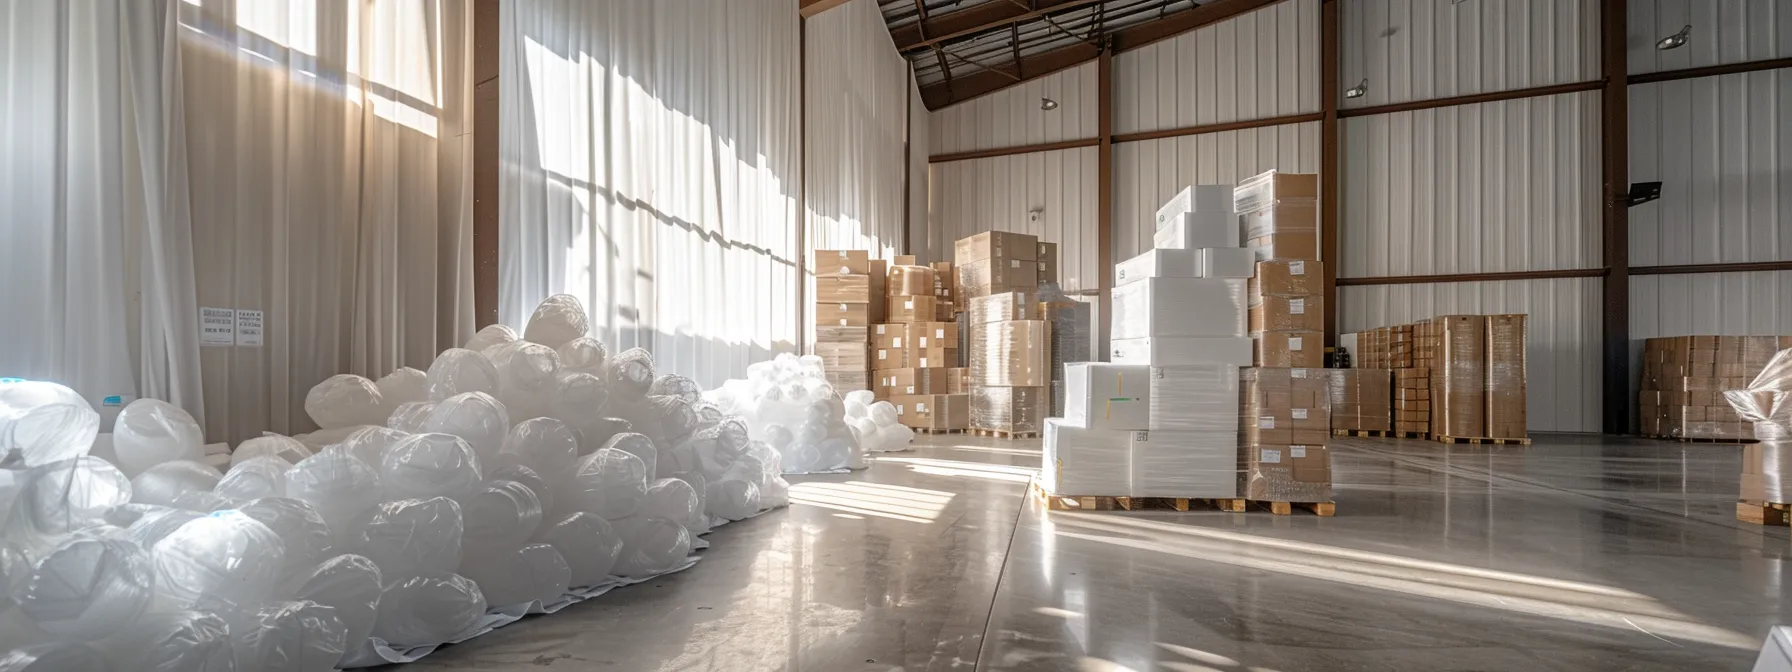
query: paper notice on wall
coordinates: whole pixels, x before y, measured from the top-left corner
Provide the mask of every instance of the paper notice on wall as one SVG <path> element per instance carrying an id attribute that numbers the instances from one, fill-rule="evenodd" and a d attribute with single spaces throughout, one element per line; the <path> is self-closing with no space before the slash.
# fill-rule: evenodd
<path id="1" fill-rule="evenodd" d="M 235 313 L 235 345 L 246 347 L 259 347 L 263 346 L 264 322 L 264 312 L 260 310 L 253 310 L 237 309 Z"/>
<path id="2" fill-rule="evenodd" d="M 200 344 L 206 347 L 227 347 L 235 344 L 235 311 L 231 309 L 201 307 L 201 321 Z"/>

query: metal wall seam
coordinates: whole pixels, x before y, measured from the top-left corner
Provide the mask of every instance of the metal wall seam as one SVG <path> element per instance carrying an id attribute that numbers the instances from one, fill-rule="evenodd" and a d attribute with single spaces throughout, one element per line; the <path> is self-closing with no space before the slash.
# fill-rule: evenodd
<path id="1" fill-rule="evenodd" d="M 1782 0 L 1632 0 L 1629 5 L 1628 72 L 1637 74 L 1792 57 L 1792 6 Z M 1654 48 L 1656 41 L 1676 33 L 1687 25 L 1692 26 L 1687 43 L 1681 47 L 1665 51 Z"/>
<path id="2" fill-rule="evenodd" d="M 1095 63 L 1089 62 L 1008 88 L 933 111 L 930 116 L 931 155 L 1038 144 L 1094 137 L 1097 133 Z M 1042 98 L 1048 98 L 1060 104 L 1055 110 L 1042 110 Z"/>
<path id="3" fill-rule="evenodd" d="M 1342 101 L 1346 109 L 1586 81 L 1599 78 L 1598 0 L 1508 0 L 1504 2 L 1451 3 L 1413 0 L 1352 0 L 1343 4 L 1342 86 L 1353 87 L 1367 78 L 1367 93 L 1361 97 Z"/>
<path id="4" fill-rule="evenodd" d="M 1319 0 L 1288 0 L 1121 54 L 1115 57 L 1115 133 L 1123 134 L 1319 112 Z"/>
<path id="5" fill-rule="evenodd" d="M 1243 179 L 1270 169 L 1314 174 L 1320 167 L 1320 121 L 1296 124 L 1115 144 L 1115 231 L 1114 248 L 1117 262 L 1151 249 L 1156 209 L 1183 187 L 1193 184 L 1234 184 Z"/>
<path id="6" fill-rule="evenodd" d="M 1600 366 L 1601 325 L 1600 320 L 1601 280 L 1594 278 L 1339 287 L 1339 329 L 1346 333 L 1449 314 L 1527 314 L 1527 424 L 1532 431 L 1595 432 L 1600 430 L 1601 389 Z"/>
<path id="7" fill-rule="evenodd" d="M 1068 292 L 1096 288 L 1095 273 L 1105 273 L 1108 266 L 1097 259 L 1097 148 L 1080 148 L 943 163 L 931 165 L 930 247 L 949 261 L 955 240 L 984 231 L 995 230 L 1028 233 L 1059 244 L 1060 283 Z M 1038 217 L 1029 216 L 1036 209 Z"/>

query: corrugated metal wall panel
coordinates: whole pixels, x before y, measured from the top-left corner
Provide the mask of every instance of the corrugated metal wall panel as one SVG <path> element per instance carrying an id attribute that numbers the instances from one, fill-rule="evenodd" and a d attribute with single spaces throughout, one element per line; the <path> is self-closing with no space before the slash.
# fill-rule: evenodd
<path id="1" fill-rule="evenodd" d="M 1792 271 L 1765 271 L 1761 272 L 1639 276 L 1631 278 L 1631 337 L 1638 341 L 1652 337 L 1695 335 L 1792 335 Z"/>
<path id="2" fill-rule="evenodd" d="M 1600 125 L 1598 92 L 1578 93 L 1345 119 L 1340 278 L 1585 268 L 1600 266 Z"/>
<path id="3" fill-rule="evenodd" d="M 949 261 L 954 241 L 983 231 L 998 230 L 1034 234 L 1044 241 L 1059 243 L 1060 283 L 1067 292 L 1095 288 L 1097 275 L 1107 267 L 1097 258 L 1097 148 L 1080 148 L 933 164 L 931 168 L 932 245 L 940 259 Z"/>
<path id="4" fill-rule="evenodd" d="M 1783 69 L 1631 86 L 1630 91 L 1630 177 L 1633 182 L 1663 181 L 1662 200 L 1630 209 L 1632 265 L 1665 265 L 1792 260 L 1792 70 Z M 1792 17 L 1792 3 L 1787 3 L 1784 14 Z"/>
<path id="5" fill-rule="evenodd" d="M 1630 0 L 1628 22 L 1630 35 L 1628 62 L 1630 73 L 1644 73 L 1779 58 L 1792 56 L 1792 4 L 1782 0 Z M 1662 52 L 1654 47 L 1657 41 L 1678 32 L 1685 25 L 1693 26 L 1686 45 Z"/>
<path id="6" fill-rule="evenodd" d="M 1097 137 L 1097 64 L 1089 62 L 983 96 L 934 111 L 931 116 L 932 154 L 937 154 L 1038 144 Z M 1061 105 L 1055 110 L 1042 110 L 1041 98 L 1051 98 Z"/>
<path id="7" fill-rule="evenodd" d="M 1516 0 L 1461 2 L 1446 0 L 1352 0 L 1341 4 L 1342 57 L 1340 86 L 1352 87 L 1366 77 L 1370 82 L 1365 96 L 1342 101 L 1346 109 L 1593 80 L 1599 78 L 1598 3 L 1594 0 Z"/>
<path id="8" fill-rule="evenodd" d="M 891 257 L 902 243 L 905 174 L 904 156 L 910 76 L 906 61 L 896 52 L 876 0 L 854 0 L 804 21 L 809 54 L 827 56 L 807 58 L 806 82 L 805 197 L 808 249 L 870 249 L 875 259 Z"/>
<path id="9" fill-rule="evenodd" d="M 1318 112 L 1321 105 L 1319 95 L 1319 0 L 1288 0 L 1115 56 L 1115 133 L 1130 133 Z"/>
<path id="10" fill-rule="evenodd" d="M 1157 209 L 1183 187 L 1193 184 L 1234 184 L 1240 180 L 1270 169 L 1308 173 L 1319 172 L 1321 124 L 1315 122 L 1115 144 L 1115 226 L 1114 251 L 1120 261 L 1150 249 L 1155 228 L 1154 215 Z"/>
<path id="11" fill-rule="evenodd" d="M 1527 314 L 1527 422 L 1531 431 L 1597 432 L 1600 428 L 1601 280 L 1595 278 L 1339 287 L 1339 325 L 1342 332 L 1358 331 L 1447 314 Z"/>
<path id="12" fill-rule="evenodd" d="M 930 200 L 928 196 L 928 158 L 930 150 L 930 115 L 920 95 L 918 85 L 911 71 L 908 84 L 909 92 L 909 129 L 908 210 L 907 217 L 908 235 L 906 252 L 918 256 L 922 264 L 938 260 L 933 255 L 928 242 L 928 209 Z"/>

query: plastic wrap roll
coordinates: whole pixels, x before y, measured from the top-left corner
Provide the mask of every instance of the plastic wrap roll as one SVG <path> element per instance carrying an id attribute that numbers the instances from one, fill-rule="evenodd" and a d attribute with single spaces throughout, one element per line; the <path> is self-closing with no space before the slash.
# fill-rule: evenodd
<path id="1" fill-rule="evenodd" d="M 527 323 L 524 333 L 525 340 L 552 348 L 556 348 L 570 341 L 587 335 L 589 330 L 588 319 L 582 304 L 576 297 L 566 294 L 559 294 L 548 297 L 539 304 Z"/>
<path id="2" fill-rule="evenodd" d="M 411 434 L 410 433 L 386 427 L 375 426 L 361 429 L 351 434 L 335 447 L 351 455 L 377 471 L 383 463 L 385 451 Z"/>
<path id="3" fill-rule="evenodd" d="M 344 535 L 351 523 L 381 501 L 381 485 L 376 468 L 354 457 L 340 445 L 300 462 L 286 472 L 286 495 L 310 506 L 327 526 L 339 544 L 349 541 Z"/>
<path id="4" fill-rule="evenodd" d="M 551 545 L 560 552 L 570 568 L 569 585 L 576 587 L 591 586 L 603 582 L 610 574 L 622 547 L 622 541 L 607 521 L 591 513 L 577 512 L 568 515 L 539 531 L 534 541 Z"/>
<path id="5" fill-rule="evenodd" d="M 153 550 L 158 595 L 185 609 L 214 601 L 237 606 L 247 605 L 271 596 L 285 577 L 285 546 L 280 536 L 267 526 L 241 511 L 221 511 L 186 523 L 156 543 Z"/>
<path id="6" fill-rule="evenodd" d="M 481 590 L 473 581 L 455 574 L 442 572 L 429 573 L 391 580 L 380 598 L 373 636 L 400 647 L 439 644 L 471 627 L 485 612 L 488 606 Z"/>
<path id="7" fill-rule="evenodd" d="M 43 465 L 88 454 L 98 432 L 100 418 L 89 403 L 77 393 L 63 385 L 41 381 L 0 382 L 0 460 L 17 451 L 26 467 Z"/>
<path id="8" fill-rule="evenodd" d="M 345 629 L 344 648 L 348 653 L 359 650 L 372 631 L 377 613 L 382 591 L 382 576 L 380 570 L 370 559 L 360 555 L 344 554 L 325 560 L 308 573 L 297 578 L 288 592 L 296 600 L 313 602 L 331 608 Z"/>
<path id="9" fill-rule="evenodd" d="M 632 515 L 637 509 L 646 491 L 648 474 L 644 462 L 633 454 L 616 449 L 604 449 L 580 459 L 564 491 L 556 498 L 564 513 L 585 511 L 612 521 Z"/>
<path id="10" fill-rule="evenodd" d="M 306 502 L 290 498 L 270 497 L 252 501 L 238 509 L 243 514 L 269 528 L 282 543 L 284 550 L 284 566 L 279 574 L 281 580 L 311 569 L 324 559 L 332 555 L 334 540 L 330 529 L 321 515 Z"/>
<path id="11" fill-rule="evenodd" d="M 149 506 L 131 521 L 115 520 L 111 522 L 124 528 L 120 538 L 131 541 L 144 549 L 152 549 L 156 543 L 189 521 L 196 519 L 203 514 L 178 508 L 166 508 Z M 110 515 L 116 517 L 125 507 L 116 507 Z"/>
<path id="12" fill-rule="evenodd" d="M 638 578 L 652 576 L 669 570 L 685 560 L 691 549 L 691 537 L 687 528 L 673 521 L 662 518 L 633 517 L 612 522 L 624 544 L 612 572 L 619 576 Z"/>
<path id="13" fill-rule="evenodd" d="M 358 531 L 359 540 L 354 550 L 373 561 L 387 578 L 433 571 L 448 572 L 457 568 L 461 560 L 463 529 L 461 510 L 457 502 L 444 496 L 425 500 L 401 500 L 380 504 Z"/>
<path id="14" fill-rule="evenodd" d="M 460 500 L 463 523 L 463 564 L 482 555 L 511 551 L 528 541 L 540 524 L 543 515 L 540 502 L 535 493 L 525 485 L 512 481 L 491 481 L 479 491 Z"/>
<path id="15" fill-rule="evenodd" d="M 0 655 L 0 672 L 106 672 L 111 669 L 106 660 L 98 651 L 86 645 L 74 643 L 38 643 L 10 650 Z"/>
<path id="16" fill-rule="evenodd" d="M 652 355 L 642 348 L 633 348 L 619 354 L 611 360 L 607 368 L 605 382 L 614 396 L 618 394 L 637 399 L 647 395 L 655 378 L 655 370 Z"/>
<path id="17" fill-rule="evenodd" d="M 135 620 L 148 607 L 156 583 L 148 554 L 135 544 L 121 539 L 76 537 L 55 548 L 38 563 L 28 580 L 13 594 L 20 611 L 46 633 L 65 640 L 90 641 L 116 633 Z"/>
<path id="18" fill-rule="evenodd" d="M 488 471 L 486 484 L 504 481 L 509 481 L 521 484 L 534 493 L 544 515 L 557 511 L 553 498 L 554 487 L 538 472 L 517 460 L 514 455 L 500 455 L 500 464 Z M 570 471 L 559 472 L 563 480 Z"/>
<path id="19" fill-rule="evenodd" d="M 262 672 L 320 672 L 332 669 L 345 653 L 346 628 L 332 610 L 316 603 L 300 601 L 271 603 L 233 613 L 228 619 L 230 635 L 238 669 Z"/>
<path id="20" fill-rule="evenodd" d="M 485 393 L 474 392 L 454 396 L 438 403 L 431 411 L 424 425 L 427 432 L 453 435 L 464 439 L 479 457 L 488 459 L 496 456 L 510 427 L 511 419 L 504 404 L 497 399 Z"/>
<path id="21" fill-rule="evenodd" d="M 649 484 L 637 514 L 644 517 L 667 519 L 684 526 L 694 535 L 707 528 L 703 521 L 704 515 L 701 499 L 691 484 L 683 480 L 674 478 L 661 478 Z"/>
<path id="22" fill-rule="evenodd" d="M 148 615 L 124 633 L 108 640 L 108 655 L 120 670 L 148 672 L 237 672 L 227 621 L 219 615 L 208 611 L 181 611 L 172 613 L 154 613 Z"/>
<path id="23" fill-rule="evenodd" d="M 126 406 L 115 421 L 113 433 L 114 448 L 122 470 L 131 476 L 162 462 L 182 459 L 200 461 L 204 459 L 203 434 L 199 426 L 186 411 L 169 403 L 154 399 L 139 399 Z"/>
<path id="24" fill-rule="evenodd" d="M 498 374 L 499 390 L 497 397 L 516 420 L 546 416 L 549 411 L 549 403 L 557 388 L 560 368 L 557 354 L 551 347 L 524 341 L 495 347 L 488 354 Z"/>
<path id="25" fill-rule="evenodd" d="M 501 452 L 517 456 L 521 463 L 542 474 L 565 474 L 580 457 L 580 446 L 574 431 L 561 421 L 551 418 L 539 417 L 520 422 L 510 429 L 503 441 Z"/>
<path id="26" fill-rule="evenodd" d="M 215 494 L 230 502 L 243 503 L 264 497 L 285 497 L 286 474 L 292 466 L 282 458 L 270 456 L 252 458 L 233 466 L 220 480 L 214 490 Z"/>
<path id="27" fill-rule="evenodd" d="M 677 397 L 691 403 L 695 403 L 701 399 L 703 390 L 696 382 L 684 376 L 673 374 L 662 374 L 654 381 L 649 391 L 649 395 L 670 396 Z"/>
<path id="28" fill-rule="evenodd" d="M 761 508 L 761 500 L 757 483 L 751 480 L 735 478 L 726 478 L 707 484 L 707 495 L 708 513 L 730 521 L 742 520 L 758 512 Z"/>
<path id="29" fill-rule="evenodd" d="M 54 546 L 60 539 L 81 529 L 104 523 L 104 516 L 111 508 L 128 503 L 131 497 L 130 483 L 120 471 L 104 461 L 89 455 L 30 469 L 22 474 L 24 483 L 14 498 L 6 536 L 7 540 L 24 545 L 28 552 Z"/>
<path id="30" fill-rule="evenodd" d="M 429 382 L 426 372 L 411 367 L 402 367 L 376 381 L 375 385 L 380 394 L 382 411 L 377 418 L 367 419 L 365 424 L 377 424 L 390 414 L 399 404 L 428 401 Z"/>
<path id="31" fill-rule="evenodd" d="M 440 354 L 427 372 L 429 383 L 429 398 L 433 401 L 441 401 L 457 395 L 472 392 L 482 392 L 495 395 L 499 389 L 498 374 L 491 361 L 479 352 L 466 349 L 449 349 Z"/>
<path id="32" fill-rule="evenodd" d="M 384 497 L 389 500 L 442 496 L 456 497 L 472 493 L 482 481 L 480 463 L 472 447 L 458 436 L 448 434 L 426 433 L 408 437 L 387 451 L 379 474 Z"/>
<path id="33" fill-rule="evenodd" d="M 180 460 L 154 465 L 131 479 L 132 503 L 173 507 L 176 497 L 187 492 L 209 492 L 214 489 L 222 476 L 217 469 L 201 462 L 186 460 Z"/>
<path id="34" fill-rule="evenodd" d="M 570 567 L 559 551 L 549 544 L 533 544 L 491 555 L 466 564 L 464 575 L 477 583 L 488 604 L 499 606 L 527 603 L 531 601 L 550 602 L 565 594 L 571 579 Z"/>
<path id="35" fill-rule="evenodd" d="M 564 343 L 556 348 L 563 373 L 582 373 L 601 377 L 604 373 L 604 368 L 608 358 L 608 351 L 602 342 L 588 336 L 583 336 Z"/>
<path id="36" fill-rule="evenodd" d="M 425 428 L 428 418 L 437 402 L 411 402 L 402 404 L 393 410 L 386 423 L 386 427 L 405 434 L 412 434 L 426 432 Z"/>
<path id="37" fill-rule="evenodd" d="M 493 347 L 520 340 L 520 335 L 509 326 L 501 324 L 492 324 L 481 329 L 465 344 L 464 349 L 481 352 Z"/>
<path id="38" fill-rule="evenodd" d="M 265 435 L 242 442 L 231 454 L 231 464 L 234 466 L 258 457 L 273 457 L 281 459 L 290 465 L 295 464 L 309 457 L 313 454 L 304 444 L 290 437 L 278 435 Z"/>
<path id="39" fill-rule="evenodd" d="M 378 422 L 383 403 L 379 389 L 373 382 L 361 376 L 350 374 L 340 374 L 331 377 L 313 387 L 306 396 L 304 407 L 307 413 L 320 428 L 327 429 Z"/>
<path id="40" fill-rule="evenodd" d="M 574 431 L 579 440 L 581 454 L 588 454 L 600 448 L 613 432 L 611 421 L 601 414 L 608 401 L 608 391 L 602 379 L 596 375 L 585 373 L 562 374 L 559 381 L 557 391 L 550 404 L 549 416 L 559 420 Z"/>

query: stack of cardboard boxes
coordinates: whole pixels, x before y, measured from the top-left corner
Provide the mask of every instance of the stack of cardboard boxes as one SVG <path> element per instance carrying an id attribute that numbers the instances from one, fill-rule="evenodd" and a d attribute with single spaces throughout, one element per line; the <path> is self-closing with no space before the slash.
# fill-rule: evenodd
<path id="1" fill-rule="evenodd" d="M 955 277 L 952 262 L 935 262 L 930 265 L 934 272 L 935 321 L 946 322 L 954 321 L 959 310 L 958 299 L 955 288 Z"/>
<path id="2" fill-rule="evenodd" d="M 1244 498 L 1265 501 L 1304 502 L 1329 502 L 1331 481 L 1328 443 L 1331 433 L 1330 373 L 1325 369 L 1256 367 L 1244 370 L 1240 413 L 1241 445 L 1245 469 Z"/>
<path id="3" fill-rule="evenodd" d="M 969 395 L 952 385 L 959 360 L 957 322 L 938 321 L 935 271 L 932 267 L 908 264 L 891 267 L 887 284 L 888 321 L 873 326 L 873 373 L 876 395 L 896 406 L 899 422 L 911 428 L 938 431 L 960 430 L 969 428 Z"/>
<path id="4" fill-rule="evenodd" d="M 872 260 L 865 250 L 817 250 L 814 257 L 816 341 L 813 352 L 822 358 L 828 380 L 840 393 L 871 389 L 871 325 L 883 320 L 887 261 Z"/>
<path id="5" fill-rule="evenodd" d="M 1050 374 L 1050 415 L 1059 416 L 1065 414 L 1066 385 L 1064 372 L 1066 364 L 1089 361 L 1092 353 L 1093 310 L 1089 303 L 1077 301 L 1057 290 L 1054 282 L 1041 285 L 1040 297 L 1040 317 L 1047 323 L 1050 336 L 1049 368 Z"/>
<path id="6" fill-rule="evenodd" d="M 1333 430 L 1386 432 L 1391 430 L 1393 378 L 1390 371 L 1385 369 L 1352 368 L 1330 370 L 1331 426 Z"/>
<path id="7" fill-rule="evenodd" d="M 953 266 L 956 277 L 955 295 L 966 306 L 961 327 L 966 342 L 972 429 L 1022 436 L 1039 432 L 1049 404 L 1049 330 L 1039 314 L 1036 293 L 1040 276 L 1038 239 L 1031 235 L 994 231 L 974 235 L 957 241 Z"/>
<path id="8" fill-rule="evenodd" d="M 1258 283 L 1252 284 L 1250 332 L 1254 342 L 1256 366 L 1314 368 L 1324 366 L 1325 305 L 1318 258 L 1318 184 L 1317 175 L 1267 172 L 1245 180 L 1235 189 L 1233 204 L 1240 217 L 1241 233 L 1261 265 L 1257 270 Z"/>
<path id="9" fill-rule="evenodd" d="M 1745 389 L 1779 349 L 1792 346 L 1792 336 L 1682 336 L 1646 339 L 1644 349 L 1643 374 L 1639 402 L 1640 434 L 1656 437 L 1724 440 L 1752 440 L 1756 438 L 1752 425 L 1741 418 L 1725 398 L 1724 391 Z"/>
<path id="10" fill-rule="evenodd" d="M 1514 439 L 1526 437 L 1526 376 L 1525 371 L 1526 315 L 1452 315 L 1432 318 L 1427 328 L 1433 342 L 1430 373 L 1429 403 L 1432 435 L 1437 438 L 1495 438 Z"/>
<path id="11" fill-rule="evenodd" d="M 1395 377 L 1391 413 L 1393 431 L 1403 438 L 1420 438 L 1429 436 L 1431 429 L 1431 411 L 1430 366 L 1391 370 Z"/>

